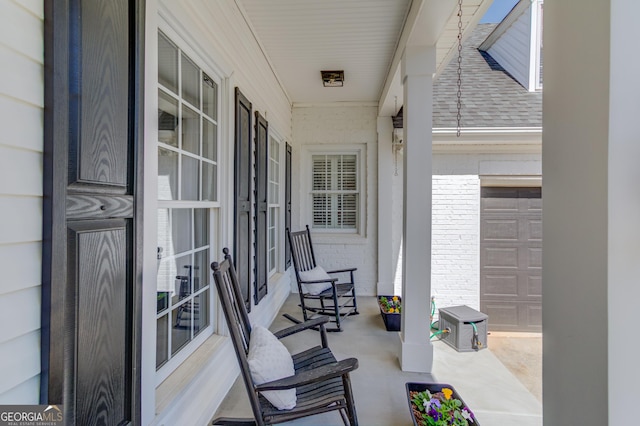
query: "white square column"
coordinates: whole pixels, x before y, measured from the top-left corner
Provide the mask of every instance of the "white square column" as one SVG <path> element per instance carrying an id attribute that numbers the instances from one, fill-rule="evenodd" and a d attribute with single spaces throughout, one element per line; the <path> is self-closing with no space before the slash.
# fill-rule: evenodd
<path id="1" fill-rule="evenodd" d="M 433 77 L 435 70 L 436 46 L 407 46 L 402 61 L 404 143 L 404 188 L 403 227 L 403 264 L 402 321 L 400 363 L 403 371 L 425 372 L 431 373 L 433 364 L 433 348 L 430 341 L 431 256 L 432 190 L 432 121 Z"/>
<path id="2" fill-rule="evenodd" d="M 392 162 L 393 148 L 392 140 L 393 134 L 393 122 L 391 116 L 378 116 L 377 121 L 378 147 L 378 272 L 377 295 L 393 295 L 394 290 L 393 247 L 392 204 L 391 200 L 393 193 L 393 166 Z"/>
<path id="3" fill-rule="evenodd" d="M 640 115 L 640 57 L 633 49 L 633 41 L 640 39 L 640 28 L 637 24 L 640 7 L 638 0 L 568 0 L 547 2 L 544 19 L 545 29 L 543 119 L 543 270 L 542 274 L 543 320 L 543 420 L 545 424 L 622 425 L 639 421 L 629 416 L 640 398 L 640 370 L 638 359 L 640 344 L 637 339 L 640 263 L 640 190 L 638 119 Z"/>

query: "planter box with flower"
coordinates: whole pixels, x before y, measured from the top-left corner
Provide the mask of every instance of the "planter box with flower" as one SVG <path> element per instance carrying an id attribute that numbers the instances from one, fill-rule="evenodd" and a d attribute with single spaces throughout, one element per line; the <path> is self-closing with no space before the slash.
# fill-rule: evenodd
<path id="1" fill-rule="evenodd" d="M 378 296 L 378 302 L 383 320 L 387 331 L 400 331 L 401 327 L 401 315 L 402 309 L 401 302 L 401 298 L 397 296 Z"/>
<path id="2" fill-rule="evenodd" d="M 414 426 L 443 426 L 447 425 L 468 426 L 480 426 L 474 415 L 457 393 L 451 385 L 440 383 L 407 383 L 406 388 L 409 401 L 409 405 Z"/>

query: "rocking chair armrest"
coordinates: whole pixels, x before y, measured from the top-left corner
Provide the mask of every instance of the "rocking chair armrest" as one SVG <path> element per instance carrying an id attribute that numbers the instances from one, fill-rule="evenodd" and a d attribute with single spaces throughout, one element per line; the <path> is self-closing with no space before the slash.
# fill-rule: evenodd
<path id="1" fill-rule="evenodd" d="M 273 334 L 279 339 L 283 338 L 288 336 L 302 331 L 308 329 L 320 326 L 329 321 L 329 317 L 324 316 L 309 320 L 299 324 L 294 325 L 278 331 Z"/>
<path id="2" fill-rule="evenodd" d="M 312 280 L 304 281 L 306 280 L 300 280 L 300 283 L 303 284 L 313 284 L 324 283 L 329 282 L 334 283 L 338 281 L 338 278 L 329 278 L 331 279 Z"/>
<path id="3" fill-rule="evenodd" d="M 329 271 L 325 271 L 329 274 L 334 273 L 353 272 L 357 270 L 357 268 L 356 268 L 347 268 L 345 269 L 335 270 Z"/>
<path id="4" fill-rule="evenodd" d="M 355 358 L 349 358 L 337 362 L 328 364 L 312 369 L 302 371 L 292 376 L 287 377 L 255 386 L 256 391 L 283 390 L 305 385 L 342 376 L 358 368 L 358 360 Z"/>

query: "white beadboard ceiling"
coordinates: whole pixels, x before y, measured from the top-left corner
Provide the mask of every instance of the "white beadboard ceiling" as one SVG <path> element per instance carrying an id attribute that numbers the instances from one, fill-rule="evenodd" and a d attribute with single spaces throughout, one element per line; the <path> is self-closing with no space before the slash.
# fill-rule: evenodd
<path id="1" fill-rule="evenodd" d="M 394 115 L 403 101 L 400 79 L 400 57 L 405 46 L 411 44 L 436 45 L 436 75 L 456 53 L 458 27 L 457 0 L 234 0 L 245 17 L 264 53 L 293 104 L 348 102 L 378 102 L 381 115 Z M 471 32 L 493 0 L 463 0 L 463 39 Z M 322 84 L 320 70 L 344 70 L 344 86 L 325 88 Z"/>
<path id="2" fill-rule="evenodd" d="M 236 0 L 248 19 L 256 36 L 293 103 L 360 102 L 378 102 L 397 46 L 410 5 L 412 0 Z M 323 88 L 320 70 L 344 70 L 345 76 L 344 86 L 340 88 Z"/>

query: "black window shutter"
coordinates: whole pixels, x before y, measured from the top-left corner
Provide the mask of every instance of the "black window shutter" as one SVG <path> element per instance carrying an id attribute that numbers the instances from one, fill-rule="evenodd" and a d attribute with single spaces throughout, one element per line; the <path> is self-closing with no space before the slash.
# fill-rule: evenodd
<path id="1" fill-rule="evenodd" d="M 254 271 L 254 290 L 255 304 L 257 305 L 260 301 L 267 293 L 268 270 L 267 259 L 267 198 L 268 178 L 267 174 L 268 160 L 268 123 L 257 110 L 255 113 L 255 178 L 255 235 L 254 242 L 255 246 Z"/>
<path id="2" fill-rule="evenodd" d="M 117 0 L 98 2 L 86 0 L 45 1 L 44 54 L 45 68 L 43 229 L 42 270 L 41 404 L 61 404 L 66 425 L 106 424 L 132 425 L 141 423 L 141 410 L 142 248 L 143 141 L 144 69 L 144 1 Z"/>
<path id="3" fill-rule="evenodd" d="M 291 265 L 291 249 L 289 244 L 286 240 L 285 230 L 287 229 L 291 230 L 291 183 L 292 149 L 291 147 L 287 142 L 286 147 L 285 170 L 285 225 L 281 235 L 282 241 L 285 241 L 285 268 L 289 268 Z"/>
<path id="4" fill-rule="evenodd" d="M 234 231 L 234 260 L 244 303 L 249 312 L 251 308 L 250 298 L 251 254 L 251 178 L 252 170 L 251 165 L 252 161 L 251 115 L 252 105 L 237 87 L 235 93 L 235 175 L 234 188 L 235 200 Z"/>

